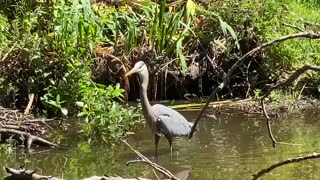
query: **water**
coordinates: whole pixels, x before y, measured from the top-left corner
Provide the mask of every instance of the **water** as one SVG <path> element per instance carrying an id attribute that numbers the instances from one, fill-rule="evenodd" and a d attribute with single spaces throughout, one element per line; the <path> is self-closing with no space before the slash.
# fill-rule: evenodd
<path id="1" fill-rule="evenodd" d="M 174 155 L 170 157 L 167 139 L 161 138 L 159 146 L 159 157 L 156 162 L 169 170 L 181 178 L 186 177 L 193 180 L 228 179 L 251 179 L 253 174 L 279 161 L 298 156 L 320 151 L 320 120 L 320 112 L 307 111 L 272 120 L 273 131 L 277 140 L 291 143 L 302 144 L 301 146 L 279 145 L 274 149 L 268 136 L 264 118 L 258 115 L 236 115 L 232 116 L 218 115 L 216 120 L 209 118 L 203 118 L 193 139 L 189 140 L 182 138 L 174 139 Z M 25 154 L 21 149 L 11 155 L 0 154 L 0 166 L 18 167 L 22 165 L 32 168 L 37 168 L 39 173 L 46 175 L 53 175 L 67 179 L 79 179 L 95 175 L 117 175 L 127 177 L 142 177 L 155 178 L 152 171 L 147 165 L 140 164 L 124 165 L 129 160 L 136 159 L 136 155 L 122 143 L 111 148 L 100 146 L 87 147 L 86 143 L 77 140 L 76 132 L 70 132 L 62 142 L 67 145 L 67 149 L 35 152 L 31 154 Z M 295 164 L 285 165 L 262 177 L 262 179 L 320 179 L 320 160 L 315 159 Z M 153 136 L 147 127 L 141 126 L 135 134 L 131 136 L 128 141 L 133 147 L 152 160 L 154 152 L 154 141 Z M 195 120 L 198 111 L 184 111 L 183 114 L 190 120 Z M 0 177 L 6 176 L 4 172 L 0 170 Z"/>

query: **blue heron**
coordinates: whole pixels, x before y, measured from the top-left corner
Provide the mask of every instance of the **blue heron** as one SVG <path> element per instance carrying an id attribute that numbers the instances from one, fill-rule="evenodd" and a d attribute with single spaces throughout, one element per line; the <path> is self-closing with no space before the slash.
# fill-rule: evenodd
<path id="1" fill-rule="evenodd" d="M 148 70 L 146 64 L 142 61 L 138 61 L 130 71 L 125 74 L 125 78 L 132 74 L 137 73 L 140 78 L 140 96 L 143 114 L 148 125 L 151 129 L 154 134 L 155 140 L 155 157 L 158 153 L 158 144 L 161 136 L 164 136 L 168 141 L 170 147 L 170 151 L 172 155 L 172 145 L 173 137 L 178 136 L 189 136 L 193 123 L 187 121 L 185 117 L 178 112 L 166 106 L 160 104 L 156 104 L 151 106 L 147 96 L 147 91 L 149 76 Z"/>

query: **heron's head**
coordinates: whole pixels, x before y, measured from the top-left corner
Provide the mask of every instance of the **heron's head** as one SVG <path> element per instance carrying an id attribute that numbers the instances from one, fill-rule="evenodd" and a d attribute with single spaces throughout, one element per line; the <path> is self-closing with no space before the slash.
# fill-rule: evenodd
<path id="1" fill-rule="evenodd" d="M 148 71 L 146 64 L 142 61 L 138 61 L 140 62 L 137 62 L 131 70 L 125 74 L 125 77 L 127 77 L 131 75 L 132 74 L 136 73 L 140 75 L 140 76 L 147 75 Z"/>

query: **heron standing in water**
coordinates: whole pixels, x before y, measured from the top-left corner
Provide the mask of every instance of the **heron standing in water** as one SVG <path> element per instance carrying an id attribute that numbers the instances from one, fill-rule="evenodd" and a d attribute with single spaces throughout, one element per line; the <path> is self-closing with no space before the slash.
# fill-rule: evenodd
<path id="1" fill-rule="evenodd" d="M 187 121 L 184 116 L 183 116 L 178 112 L 166 106 L 160 104 L 156 104 L 151 106 L 147 96 L 147 91 L 149 76 L 148 70 L 146 64 L 142 61 L 138 61 L 130 71 L 125 74 L 125 77 L 135 73 L 139 74 L 140 80 L 140 96 L 143 113 L 147 123 L 151 129 L 154 134 L 155 140 L 155 157 L 158 153 L 158 144 L 161 136 L 164 136 L 168 141 L 170 147 L 170 151 L 172 155 L 172 145 L 173 137 L 178 136 L 189 136 L 193 123 Z"/>

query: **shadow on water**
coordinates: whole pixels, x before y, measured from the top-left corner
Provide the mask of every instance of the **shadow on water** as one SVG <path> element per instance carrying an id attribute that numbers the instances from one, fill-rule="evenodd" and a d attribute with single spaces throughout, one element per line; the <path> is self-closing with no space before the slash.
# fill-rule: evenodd
<path id="1" fill-rule="evenodd" d="M 272 148 L 272 144 L 268 137 L 265 125 L 265 120 L 262 116 L 252 115 L 217 116 L 217 120 L 210 118 L 203 118 L 193 139 L 177 138 L 174 142 L 174 156 L 170 156 L 168 143 L 165 138 L 161 138 L 159 146 L 159 156 L 157 163 L 165 167 L 179 177 L 183 179 L 219 179 L 251 179 L 252 175 L 274 163 L 289 158 L 319 151 L 320 147 L 320 120 L 320 113 L 311 111 L 294 114 L 272 120 L 273 131 L 277 140 L 292 143 L 303 144 L 299 146 L 280 145 L 276 148 Z M 31 154 L 26 154 L 19 150 L 14 154 L 8 155 L 0 154 L 0 166 L 18 167 L 22 165 L 32 168 L 38 168 L 39 173 L 58 176 L 67 179 L 78 179 L 95 175 L 117 175 L 127 177 L 147 177 L 154 178 L 152 170 L 146 165 L 140 164 L 124 165 L 128 161 L 137 158 L 135 154 L 122 144 L 109 148 L 102 146 L 89 146 L 78 140 L 76 132 L 71 132 L 66 136 L 67 150 L 49 151 Z M 320 179 L 320 160 L 313 160 L 284 166 L 263 177 L 263 179 Z M 136 134 L 131 136 L 128 141 L 133 147 L 152 160 L 154 152 L 154 141 L 153 136 L 148 128 L 143 125 L 137 129 Z M 195 119 L 198 111 L 183 111 L 182 113 L 191 121 Z M 0 177 L 5 176 L 4 172 L 0 170 Z"/>

